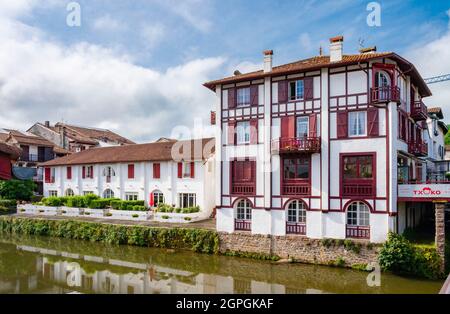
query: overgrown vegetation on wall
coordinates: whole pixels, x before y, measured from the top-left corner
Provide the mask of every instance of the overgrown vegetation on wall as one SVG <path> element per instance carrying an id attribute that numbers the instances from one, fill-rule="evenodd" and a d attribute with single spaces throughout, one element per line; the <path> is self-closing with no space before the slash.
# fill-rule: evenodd
<path id="1" fill-rule="evenodd" d="M 123 244 L 147 247 L 167 248 L 178 249 L 189 249 L 193 251 L 201 253 L 216 254 L 219 252 L 219 238 L 217 233 L 213 230 L 173 228 L 158 228 L 143 226 L 129 226 L 97 223 L 68 220 L 56 220 L 34 219 L 11 217 L 0 217 L 0 232 L 4 232 L 14 234 L 18 234 L 48 236 L 108 243 L 109 244 Z"/>
<path id="2" fill-rule="evenodd" d="M 383 270 L 401 274 L 410 274 L 431 279 L 443 278 L 444 274 L 441 272 L 440 267 L 442 261 L 435 248 L 427 247 L 416 247 L 403 236 L 394 233 L 390 233 L 387 240 L 380 251 L 379 258 L 380 265 Z"/>

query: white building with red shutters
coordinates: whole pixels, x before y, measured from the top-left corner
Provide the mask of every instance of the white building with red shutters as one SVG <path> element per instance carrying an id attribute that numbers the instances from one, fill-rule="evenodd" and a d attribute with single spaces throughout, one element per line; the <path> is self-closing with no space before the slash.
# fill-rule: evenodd
<path id="1" fill-rule="evenodd" d="M 255 234 L 281 235 L 297 234 L 311 238 L 358 238 L 378 242 L 385 241 L 389 231 L 401 233 L 408 227 L 415 226 L 434 200 L 450 200 L 450 185 L 420 185 L 427 182 L 427 164 L 436 162 L 428 158 L 426 138 L 428 113 L 422 99 L 432 94 L 413 64 L 397 54 L 389 52 L 382 53 L 372 49 L 361 50 L 359 54 L 347 55 L 343 53 L 343 36 L 330 39 L 330 56 L 321 55 L 279 66 L 272 66 L 273 51 L 265 51 L 263 70 L 243 74 L 236 72 L 234 76 L 205 83 L 217 96 L 216 111 L 217 127 L 216 140 L 216 159 L 223 161 L 216 164 L 216 186 L 217 230 L 225 232 L 246 231 Z M 414 192 L 425 189 L 442 189 L 438 198 L 429 195 L 418 197 Z"/>
<path id="2" fill-rule="evenodd" d="M 144 144 L 135 144 L 122 146 L 94 148 L 49 161 L 40 165 L 44 170 L 44 196 L 66 196 L 94 194 L 104 198 L 119 198 L 125 200 L 144 200 L 151 208 L 161 203 L 181 208 L 198 206 L 207 218 L 212 213 L 214 206 L 214 182 L 215 177 L 214 156 L 214 139 L 198 139 L 200 140 L 177 141 L 173 140 Z"/>

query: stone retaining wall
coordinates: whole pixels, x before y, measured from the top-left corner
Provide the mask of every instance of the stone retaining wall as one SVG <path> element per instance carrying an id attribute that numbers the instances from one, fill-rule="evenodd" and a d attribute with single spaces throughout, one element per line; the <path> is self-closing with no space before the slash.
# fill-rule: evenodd
<path id="1" fill-rule="evenodd" d="M 285 259 L 290 258 L 300 262 L 329 265 L 340 259 L 345 260 L 345 265 L 350 266 L 356 264 L 368 264 L 377 261 L 379 246 L 368 246 L 366 242 L 356 241 L 352 242 L 356 244 L 360 244 L 359 254 L 350 249 L 346 249 L 342 242 L 333 241 L 330 245 L 326 246 L 322 240 L 315 239 L 311 239 L 301 236 L 283 236 L 253 235 L 249 233 L 241 232 L 234 233 L 219 233 L 220 243 L 220 252 L 224 253 L 228 251 L 235 252 L 256 253 L 260 254 L 275 255 Z"/>

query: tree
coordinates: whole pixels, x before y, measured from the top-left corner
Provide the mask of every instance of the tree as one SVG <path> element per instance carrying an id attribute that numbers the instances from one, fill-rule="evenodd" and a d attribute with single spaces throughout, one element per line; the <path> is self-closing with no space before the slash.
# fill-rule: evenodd
<path id="1" fill-rule="evenodd" d="M 0 198 L 6 199 L 26 201 L 29 201 L 33 195 L 33 191 L 36 189 L 36 185 L 33 181 L 29 180 L 11 180 L 7 181 L 0 181 Z"/>

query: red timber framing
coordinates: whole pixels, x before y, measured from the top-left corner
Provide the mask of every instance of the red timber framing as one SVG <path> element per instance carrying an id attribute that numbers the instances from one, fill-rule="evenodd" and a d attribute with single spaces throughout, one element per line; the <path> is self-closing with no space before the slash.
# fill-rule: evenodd
<path id="1" fill-rule="evenodd" d="M 311 178 L 312 164 L 311 155 L 297 154 L 299 155 L 293 155 L 283 156 L 280 158 L 281 168 L 280 179 L 281 195 L 286 196 L 311 196 Z M 308 173 L 308 178 L 303 178 L 297 177 L 301 174 L 296 173 L 301 167 L 305 168 L 306 165 Z"/>
<path id="2" fill-rule="evenodd" d="M 293 234 L 302 235 L 306 235 L 306 224 L 302 223 L 298 223 L 286 222 L 286 234 Z"/>
<path id="3" fill-rule="evenodd" d="M 372 152 L 368 153 L 340 153 L 340 193 L 341 197 L 360 198 L 372 198 L 376 197 L 376 173 L 377 169 L 376 164 L 376 153 Z M 369 161 L 371 161 L 371 178 L 363 178 L 363 167 L 366 166 Z M 354 173 L 348 176 L 354 176 L 345 178 L 344 170 L 345 172 L 346 161 L 350 163 L 346 165 L 349 171 L 353 167 Z M 350 164 L 354 162 L 354 165 Z"/>
<path id="4" fill-rule="evenodd" d="M 235 160 L 231 161 L 230 168 L 230 190 L 232 195 L 241 196 L 255 196 L 256 192 L 256 160 L 247 159 L 243 160 Z"/>
<path id="5" fill-rule="evenodd" d="M 427 119 L 428 115 L 428 111 L 427 107 L 423 102 L 422 100 L 418 101 L 413 101 L 411 104 L 411 117 L 416 121 L 423 121 Z"/>
<path id="6" fill-rule="evenodd" d="M 354 226 L 346 225 L 346 236 L 347 238 L 366 239 L 370 239 L 370 227 L 366 226 Z"/>
<path id="7" fill-rule="evenodd" d="M 251 231 L 251 221 L 249 220 L 241 220 L 235 219 L 235 230 L 238 231 Z"/>
<path id="8" fill-rule="evenodd" d="M 394 64 L 387 64 L 375 63 L 372 67 L 372 86 L 370 90 L 370 102 L 373 104 L 378 104 L 382 103 L 395 102 L 400 103 L 400 89 L 397 85 L 397 72 Z M 377 74 L 380 72 L 384 72 L 390 76 L 390 85 L 386 86 L 377 86 Z"/>

